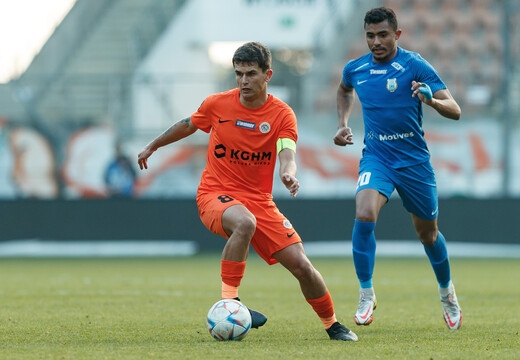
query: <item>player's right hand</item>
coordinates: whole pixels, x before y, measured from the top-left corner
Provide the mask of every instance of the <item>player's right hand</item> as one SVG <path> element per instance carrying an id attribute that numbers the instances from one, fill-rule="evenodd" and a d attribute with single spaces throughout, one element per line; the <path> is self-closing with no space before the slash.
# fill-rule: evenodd
<path id="1" fill-rule="evenodd" d="M 336 145 L 341 146 L 351 145 L 354 144 L 353 139 L 353 135 L 351 129 L 348 127 L 342 127 L 340 128 L 339 128 L 333 140 Z"/>
<path id="2" fill-rule="evenodd" d="M 147 159 L 151 156 L 154 151 L 147 147 L 145 147 L 138 155 L 138 161 L 137 161 L 141 170 L 146 169 L 148 169 L 147 164 Z"/>

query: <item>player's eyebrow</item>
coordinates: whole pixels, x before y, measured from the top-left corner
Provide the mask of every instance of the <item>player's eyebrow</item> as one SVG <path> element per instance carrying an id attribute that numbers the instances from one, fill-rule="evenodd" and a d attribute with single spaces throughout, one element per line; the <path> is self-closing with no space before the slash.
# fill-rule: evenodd
<path id="1" fill-rule="evenodd" d="M 250 75 L 251 75 L 257 72 L 254 68 L 253 70 L 246 71 L 245 74 Z M 235 73 L 238 74 L 243 74 L 245 73 L 238 70 L 235 70 Z"/>
<path id="2" fill-rule="evenodd" d="M 385 35 L 389 33 L 389 31 L 387 30 L 383 30 L 376 33 L 378 35 Z M 374 33 L 369 31 L 368 32 L 367 30 L 366 35 L 374 35 Z"/>

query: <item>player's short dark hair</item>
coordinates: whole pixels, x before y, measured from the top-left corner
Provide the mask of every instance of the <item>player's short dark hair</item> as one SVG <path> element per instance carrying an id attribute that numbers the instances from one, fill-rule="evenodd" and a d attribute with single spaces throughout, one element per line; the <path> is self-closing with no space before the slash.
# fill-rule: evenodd
<path id="1" fill-rule="evenodd" d="M 398 23 L 397 18 L 395 13 L 392 9 L 384 7 L 377 7 L 379 8 L 374 8 L 368 11 L 367 12 L 364 19 L 364 29 L 369 24 L 377 24 L 387 20 L 389 24 L 395 32 L 398 30 Z"/>
<path id="2" fill-rule="evenodd" d="M 234 54 L 232 61 L 233 66 L 238 63 L 246 63 L 250 65 L 256 62 L 263 72 L 264 72 L 271 68 L 271 53 L 269 49 L 264 45 L 258 42 L 249 42 L 244 44 L 237 49 Z"/>

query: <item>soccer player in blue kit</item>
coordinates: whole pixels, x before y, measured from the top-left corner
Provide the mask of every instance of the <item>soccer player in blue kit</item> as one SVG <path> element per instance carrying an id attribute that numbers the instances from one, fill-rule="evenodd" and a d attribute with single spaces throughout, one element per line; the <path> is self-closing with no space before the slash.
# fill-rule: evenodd
<path id="1" fill-rule="evenodd" d="M 365 133 L 363 155 L 361 160 L 356 195 L 356 216 L 353 231 L 353 257 L 356 271 L 360 284 L 359 306 L 354 318 L 357 325 L 369 325 L 373 319 L 373 312 L 377 303 L 372 281 L 376 247 L 374 231 L 379 213 L 395 189 L 400 195 L 403 205 L 411 215 L 416 232 L 423 245 L 437 278 L 444 319 L 449 329 L 459 329 L 462 321 L 462 311 L 458 303 L 451 277 L 449 260 L 445 238 L 437 227 L 438 205 L 436 182 L 422 128 L 423 104 L 430 106 L 443 116 L 455 120 L 460 118 L 461 110 L 445 85 L 431 65 L 418 54 L 398 47 L 397 42 L 401 34 L 394 11 L 388 8 L 380 7 L 367 11 L 364 20 L 366 39 L 370 52 L 360 58 L 349 61 L 344 68 L 342 81 L 337 92 L 338 130 L 334 138 L 335 145 L 343 146 L 353 144 L 352 131 L 347 125 L 354 101 L 354 89 L 362 105 Z"/>

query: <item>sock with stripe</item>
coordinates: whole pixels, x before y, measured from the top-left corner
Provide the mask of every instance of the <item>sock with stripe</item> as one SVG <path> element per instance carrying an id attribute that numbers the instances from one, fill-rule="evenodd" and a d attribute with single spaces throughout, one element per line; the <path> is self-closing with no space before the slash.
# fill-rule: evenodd
<path id="1" fill-rule="evenodd" d="M 319 298 L 315 299 L 306 299 L 306 300 L 317 314 L 320 319 L 324 325 L 325 329 L 329 328 L 337 321 L 334 310 L 332 299 L 328 290 L 325 295 Z"/>
<path id="2" fill-rule="evenodd" d="M 238 297 L 238 288 L 242 279 L 244 275 L 246 263 L 245 261 L 241 262 L 230 261 L 222 259 L 221 262 L 222 293 L 222 299 L 232 299 Z"/>

